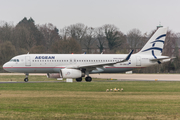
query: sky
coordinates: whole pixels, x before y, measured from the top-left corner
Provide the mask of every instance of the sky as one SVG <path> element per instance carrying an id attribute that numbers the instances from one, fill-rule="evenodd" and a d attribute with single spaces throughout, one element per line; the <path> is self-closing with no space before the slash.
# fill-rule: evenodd
<path id="1" fill-rule="evenodd" d="M 0 21 L 3 21 L 11 23 L 15 25 L 25 17 L 29 18 L 32 17 L 36 24 L 41 24 L 51 23 L 59 29 L 61 29 L 67 26 L 78 23 L 82 23 L 88 26 L 93 28 L 100 27 L 106 24 L 112 24 L 119 28 L 120 31 L 126 34 L 129 31 L 135 28 L 140 30 L 143 33 L 147 33 L 157 28 L 155 27 L 160 24 L 165 27 L 166 27 L 176 33 L 180 33 L 180 0 L 0 0 Z"/>

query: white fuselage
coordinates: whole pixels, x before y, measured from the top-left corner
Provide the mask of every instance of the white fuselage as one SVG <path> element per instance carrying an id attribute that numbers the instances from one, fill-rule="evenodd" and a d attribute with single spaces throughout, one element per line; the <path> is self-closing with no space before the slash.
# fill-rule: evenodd
<path id="1" fill-rule="evenodd" d="M 25 73 L 27 77 L 23 80 L 26 82 L 28 81 L 28 73 L 47 73 L 48 78 L 65 78 L 69 79 L 76 78 L 76 81 L 82 81 L 82 77 L 85 77 L 86 74 L 88 76 L 84 79 L 88 82 L 89 82 L 93 79 L 89 76 L 89 74 L 96 73 L 118 73 L 132 70 L 136 68 L 142 68 L 168 61 L 172 59 L 167 56 L 161 56 L 166 36 L 167 30 L 167 28 L 159 28 L 153 35 L 139 52 L 135 54 L 132 54 L 133 50 L 128 54 L 26 54 L 13 57 L 11 60 L 3 65 L 3 69 L 10 72 L 16 72 Z"/>
<path id="2" fill-rule="evenodd" d="M 12 72 L 27 73 L 59 73 L 61 69 L 71 66 L 87 65 L 91 66 L 91 64 L 106 63 L 112 62 L 119 61 L 123 60 L 127 55 L 128 54 L 23 54 L 25 55 L 21 55 L 13 57 L 10 61 L 4 64 L 3 67 L 6 71 Z M 149 60 L 154 58 L 153 57 L 152 55 L 136 54 L 132 54 L 129 60 L 125 62 L 121 63 L 117 63 L 113 65 L 97 66 L 96 65 L 96 69 L 92 69 L 89 73 L 117 73 L 122 72 L 129 71 L 136 68 L 142 68 L 157 64 L 157 62 L 153 62 Z M 158 57 L 162 57 L 164 56 L 160 56 Z"/>

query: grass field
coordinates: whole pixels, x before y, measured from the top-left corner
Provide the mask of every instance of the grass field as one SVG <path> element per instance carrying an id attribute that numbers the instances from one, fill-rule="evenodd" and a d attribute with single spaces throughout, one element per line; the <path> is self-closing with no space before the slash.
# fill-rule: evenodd
<path id="1" fill-rule="evenodd" d="M 111 119 L 136 120 L 145 119 L 149 120 L 154 119 L 160 120 L 158 119 L 173 119 L 177 120 L 180 119 L 180 82 L 157 82 L 159 81 L 149 82 L 103 82 L 103 80 L 99 80 L 100 82 L 93 82 L 89 83 L 85 82 L 77 83 L 78 82 L 70 83 L 61 82 L 55 83 L 14 83 L 0 84 L 0 120 L 17 119 L 33 119 L 52 120 L 75 119 L 79 120 L 84 119 Z M 30 76 L 30 80 L 35 80 L 45 81 L 47 80 L 46 76 Z M 106 90 L 111 88 L 122 88 L 125 90 L 122 92 L 105 92 Z M 14 81 L 23 81 L 24 76 L 12 76 Z M 0 81 L 5 81 L 11 79 L 10 76 L 0 76 Z M 49 82 L 50 81 L 55 79 L 48 79 Z"/>

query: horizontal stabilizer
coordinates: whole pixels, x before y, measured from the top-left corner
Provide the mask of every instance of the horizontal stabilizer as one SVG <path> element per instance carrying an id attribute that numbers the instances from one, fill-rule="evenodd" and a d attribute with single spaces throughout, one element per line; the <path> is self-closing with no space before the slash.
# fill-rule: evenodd
<path id="1" fill-rule="evenodd" d="M 168 56 L 166 57 L 154 59 L 150 59 L 150 61 L 154 61 L 155 62 L 164 60 L 169 59 L 174 59 L 176 57 L 173 57 L 169 58 Z"/>

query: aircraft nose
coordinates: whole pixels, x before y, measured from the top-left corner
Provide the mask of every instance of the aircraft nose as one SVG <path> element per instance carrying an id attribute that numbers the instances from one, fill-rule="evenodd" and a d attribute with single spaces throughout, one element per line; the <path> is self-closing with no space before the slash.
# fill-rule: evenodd
<path id="1" fill-rule="evenodd" d="M 3 66 L 3 69 L 6 70 L 7 70 L 8 64 L 9 63 L 5 63 Z"/>

